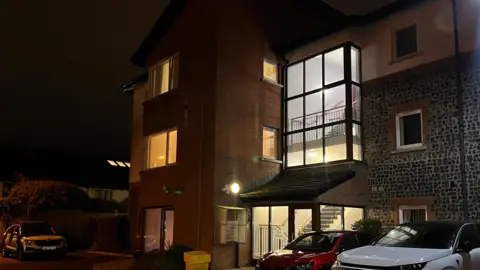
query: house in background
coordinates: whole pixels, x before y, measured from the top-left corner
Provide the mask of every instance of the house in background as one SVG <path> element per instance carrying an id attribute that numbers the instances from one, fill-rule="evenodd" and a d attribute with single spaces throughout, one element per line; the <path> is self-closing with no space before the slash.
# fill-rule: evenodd
<path id="1" fill-rule="evenodd" d="M 478 21 L 480 2 L 475 0 L 458 1 L 461 70 L 464 87 L 464 114 L 461 120 L 456 100 L 453 20 L 450 0 L 410 1 L 391 1 L 384 6 L 362 5 L 362 12 L 352 13 L 330 1 L 263 0 L 259 1 L 173 0 L 132 59 L 135 64 L 148 68 L 149 72 L 124 86 L 125 90 L 133 93 L 134 107 L 130 187 L 130 216 L 136 248 L 146 250 L 168 248 L 167 242 L 181 243 L 212 253 L 212 270 L 250 264 L 268 251 L 278 249 L 305 231 L 351 229 L 353 222 L 367 216 L 381 219 L 386 227 L 406 221 L 419 221 L 439 218 L 462 219 L 460 155 L 465 155 L 470 218 L 479 219 L 478 183 L 480 172 L 478 157 L 479 90 Z M 465 124 L 465 153 L 461 153 L 458 138 L 462 120 Z"/>
<path id="2" fill-rule="evenodd" d="M 127 199 L 129 195 L 128 190 L 129 162 L 113 160 L 100 157 L 54 151 L 43 150 L 39 149 L 3 148 L 0 153 L 0 187 L 2 187 L 3 195 L 7 196 L 7 190 L 12 187 L 15 182 L 15 173 L 23 173 L 28 179 L 49 180 L 60 181 L 75 184 L 87 193 L 89 197 L 96 198 L 108 201 L 122 202 Z"/>

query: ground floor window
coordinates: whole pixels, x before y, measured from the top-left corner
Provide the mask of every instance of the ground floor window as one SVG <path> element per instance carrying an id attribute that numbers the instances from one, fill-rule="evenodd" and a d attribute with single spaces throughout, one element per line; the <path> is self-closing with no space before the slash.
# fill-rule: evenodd
<path id="1" fill-rule="evenodd" d="M 308 232 L 315 230 L 331 231 L 334 230 L 352 230 L 352 225 L 357 221 L 364 218 L 364 209 L 360 207 L 334 206 L 330 205 L 322 205 L 318 208 L 318 204 L 307 206 L 304 205 L 300 206 L 293 205 L 287 206 L 269 206 L 253 207 L 252 212 L 252 225 L 253 239 L 252 243 L 253 259 L 258 259 L 266 253 L 275 250 L 283 249 L 288 242 Z M 320 216 L 320 224 L 314 224 L 313 216 Z"/>
<path id="2" fill-rule="evenodd" d="M 399 209 L 399 223 L 415 222 L 419 222 L 426 221 L 427 219 L 427 206 L 423 206 L 419 205 L 421 206 L 400 206 Z"/>

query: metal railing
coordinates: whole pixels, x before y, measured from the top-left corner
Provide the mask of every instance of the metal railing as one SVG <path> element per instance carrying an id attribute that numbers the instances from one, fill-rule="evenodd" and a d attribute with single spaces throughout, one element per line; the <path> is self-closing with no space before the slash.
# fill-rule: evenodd
<path id="1" fill-rule="evenodd" d="M 288 237 L 287 232 L 284 232 L 280 227 L 276 226 L 271 227 L 272 230 L 271 249 L 269 249 L 269 240 L 268 225 L 259 225 L 254 228 L 253 247 L 253 258 L 259 258 L 270 251 L 283 249 L 288 243 Z"/>

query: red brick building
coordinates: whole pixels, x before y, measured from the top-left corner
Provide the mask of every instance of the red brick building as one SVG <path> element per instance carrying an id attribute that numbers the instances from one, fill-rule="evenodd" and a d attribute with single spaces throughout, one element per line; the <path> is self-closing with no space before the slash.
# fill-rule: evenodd
<path id="1" fill-rule="evenodd" d="M 124 90 L 134 92 L 134 110 L 130 187 L 131 208 L 130 213 L 135 247 L 142 250 L 165 249 L 171 243 L 183 244 L 212 253 L 212 269 L 221 269 L 250 264 L 265 252 L 280 248 L 300 234 L 308 230 L 351 229 L 352 224 L 366 215 L 365 208 L 369 206 L 371 215 L 396 213 L 407 201 L 418 202 L 422 195 L 416 194 L 407 200 L 393 199 L 381 206 L 374 200 L 388 185 L 374 186 L 368 180 L 383 177 L 369 174 L 369 168 L 376 168 L 372 153 L 387 151 L 374 136 L 379 131 L 371 120 L 380 115 L 376 111 L 374 93 L 378 87 L 376 79 L 436 60 L 414 58 L 419 53 L 405 41 L 392 42 L 417 34 L 410 28 L 411 18 L 419 18 L 415 10 L 421 8 L 434 11 L 444 11 L 443 1 L 395 1 L 383 6 L 364 6 L 354 14 L 331 1 L 259 0 L 173 0 L 132 58 L 134 63 L 149 70 L 147 74 L 124 86 Z M 362 103 L 363 91 L 373 97 L 366 113 Z M 393 62 L 391 50 L 384 52 L 386 41 L 398 52 Z M 398 29 L 388 31 L 385 17 Z M 394 130 L 389 132 L 398 137 L 399 133 Z M 395 39 L 384 38 L 393 34 Z M 398 139 L 400 148 L 404 146 Z"/>

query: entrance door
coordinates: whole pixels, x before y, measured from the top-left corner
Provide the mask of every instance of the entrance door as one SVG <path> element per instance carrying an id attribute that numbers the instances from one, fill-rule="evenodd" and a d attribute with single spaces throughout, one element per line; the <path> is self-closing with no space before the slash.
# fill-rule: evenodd
<path id="1" fill-rule="evenodd" d="M 290 233 L 289 233 L 291 237 L 290 242 L 296 238 L 308 232 L 312 232 L 314 227 L 313 224 L 313 212 L 311 207 L 304 207 L 290 206 Z"/>
<path id="2" fill-rule="evenodd" d="M 162 216 L 163 208 L 150 208 L 145 210 L 144 221 L 144 251 L 146 252 L 156 250 L 161 250 L 162 224 Z"/>
<path id="3" fill-rule="evenodd" d="M 173 243 L 174 223 L 174 210 L 172 209 L 167 209 L 165 212 L 165 217 L 164 244 L 164 249 L 167 250 L 171 247 Z"/>

